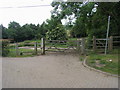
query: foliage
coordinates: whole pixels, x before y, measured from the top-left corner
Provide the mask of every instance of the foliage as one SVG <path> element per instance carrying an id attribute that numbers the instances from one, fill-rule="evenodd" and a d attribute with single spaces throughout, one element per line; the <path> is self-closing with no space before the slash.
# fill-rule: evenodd
<path id="1" fill-rule="evenodd" d="M 73 34 L 73 37 L 78 37 L 76 38 L 85 37 L 87 36 L 85 23 L 84 22 L 84 18 L 83 17 L 79 17 L 76 21 L 76 22 L 72 29 L 71 34 Z"/>
<path id="2" fill-rule="evenodd" d="M 21 27 L 19 24 L 19 23 L 12 21 L 14 22 L 10 22 L 10 24 L 8 26 L 8 30 L 7 30 L 9 34 L 8 33 L 8 38 L 12 39 L 16 41 L 17 41 L 22 38 L 19 38 L 23 35 L 22 34 L 20 27 Z"/>
<path id="3" fill-rule="evenodd" d="M 30 24 L 27 24 L 23 25 L 21 29 L 23 32 L 22 36 L 23 34 L 23 38 L 20 38 L 26 40 L 30 40 L 34 38 L 35 38 L 35 36 L 36 26 L 32 24 L 28 25 Z"/>
<path id="4" fill-rule="evenodd" d="M 37 39 L 41 39 L 42 37 L 46 37 L 46 33 L 48 30 L 47 25 L 44 21 L 41 25 L 40 27 L 39 25 L 39 28 L 37 32 Z"/>
<path id="5" fill-rule="evenodd" d="M 120 11 L 120 2 L 105 2 L 93 3 L 88 2 L 88 3 L 84 5 L 80 2 L 54 2 L 51 4 L 54 8 L 52 15 L 53 15 L 60 18 L 61 19 L 66 18 L 64 19 L 69 19 L 69 22 L 74 21 L 72 20 L 76 19 L 74 24 L 73 22 L 73 28 L 71 32 L 72 36 L 75 37 L 82 37 L 87 36 L 92 39 L 93 35 L 100 38 L 105 38 L 106 36 L 107 26 L 108 20 L 107 22 L 109 14 L 111 16 L 110 27 L 110 32 L 109 36 L 114 35 L 120 35 L 118 32 L 120 24 L 119 26 L 119 23 L 120 19 L 119 15 L 120 13 L 117 11 Z M 75 18 L 71 18 L 72 14 L 74 17 Z"/>
<path id="6" fill-rule="evenodd" d="M 4 57 L 8 55 L 9 53 L 9 45 L 8 47 L 9 42 L 7 41 L 2 41 L 2 56 L 4 56 Z"/>
<path id="7" fill-rule="evenodd" d="M 54 8 L 53 13 L 51 14 L 56 15 L 61 19 L 68 19 L 69 21 L 68 25 L 71 26 L 72 26 L 71 35 L 73 37 L 83 37 L 87 36 L 87 29 L 88 31 L 87 27 L 88 29 L 87 25 L 89 17 L 87 15 L 89 14 L 90 16 L 93 6 L 94 8 L 94 3 L 89 3 L 88 5 L 82 6 L 82 2 L 53 2 L 52 5 Z M 71 21 L 75 20 L 75 23 L 72 24 L 71 22 L 73 22 Z"/>
<path id="8" fill-rule="evenodd" d="M 119 36 L 120 34 L 118 31 L 120 27 L 119 23 L 120 19 L 119 15 L 120 13 L 120 12 L 117 11 L 120 11 L 120 2 L 98 2 L 100 3 L 89 2 L 85 4 L 84 4 L 81 2 L 70 2 L 67 0 L 68 2 L 52 2 L 51 6 L 54 7 L 54 8 L 51 14 L 51 18 L 49 19 L 48 19 L 40 25 L 30 24 L 26 24 L 22 26 L 20 26 L 20 24 L 14 21 L 9 23 L 8 28 L 6 28 L 2 25 L 0 25 L 0 27 L 2 31 L 2 38 L 7 39 L 7 38 L 12 39 L 14 39 L 14 41 L 18 42 L 26 40 L 39 39 L 42 37 L 46 37 L 46 33 L 47 34 L 47 38 L 55 39 L 59 39 L 61 38 L 57 36 L 61 36 L 62 33 L 59 33 L 60 35 L 57 34 L 57 32 L 61 32 L 65 33 L 67 31 L 68 36 L 71 37 L 76 37 L 78 38 L 83 37 L 87 37 L 88 35 L 89 40 L 94 36 L 96 36 L 98 38 L 105 38 L 106 36 L 107 27 L 108 21 L 108 17 L 110 14 L 111 18 L 110 25 L 110 29 L 109 36 L 114 35 L 115 35 Z M 63 29 L 62 22 L 60 22 L 64 19 L 69 20 L 69 22 L 64 25 L 64 29 L 66 30 L 61 30 Z M 66 38 L 66 35 L 62 34 L 65 35 L 62 37 Z M 50 33 L 51 31 L 53 34 L 53 35 Z M 48 35 L 52 35 L 53 36 L 48 36 Z M 59 27 L 59 29 L 56 28 Z M 55 38 L 52 37 L 54 36 Z"/>
<path id="9" fill-rule="evenodd" d="M 1 36 L 3 37 L 0 37 L 1 38 L 7 39 L 8 37 L 8 35 L 7 28 L 6 28 L 2 25 L 0 25 L 0 29 L 2 33 L 0 33 L 1 34 L 3 35 L 0 35 Z"/>
<path id="10" fill-rule="evenodd" d="M 97 37 L 102 38 L 100 37 L 104 38 L 106 37 L 107 27 L 108 22 L 108 18 L 109 14 L 111 16 L 110 25 L 110 31 L 109 36 L 114 35 L 120 35 L 118 32 L 118 29 L 119 25 L 118 20 L 120 20 L 120 18 L 118 16 L 118 12 L 120 8 L 119 5 L 120 3 L 115 2 L 113 3 L 114 2 L 110 3 L 106 2 L 107 3 L 103 2 L 105 3 L 100 2 L 99 4 L 98 2 L 97 12 L 92 15 L 94 16 L 90 17 L 89 26 L 89 28 L 88 33 L 91 38 L 93 35 Z M 99 34 L 100 33 L 102 34 Z"/>
<path id="11" fill-rule="evenodd" d="M 47 39 L 50 40 L 67 40 L 67 37 L 66 32 L 63 26 L 64 25 L 59 24 L 54 28 L 56 29 L 48 30 L 47 35 Z"/>
<path id="12" fill-rule="evenodd" d="M 39 25 L 31 24 L 26 24 L 22 26 L 18 25 L 20 24 L 14 21 L 13 22 L 10 22 L 9 26 L 8 24 L 8 28 L 3 27 L 5 26 L 0 25 L 2 31 L 2 35 L 3 37 L 1 38 L 6 39 L 12 39 L 17 42 L 20 42 L 25 40 L 40 39 L 41 39 L 41 37 L 45 36 L 46 31 L 44 22 L 42 25 L 37 24 Z"/>
<path id="13" fill-rule="evenodd" d="M 46 38 L 50 40 L 66 40 L 67 39 L 67 35 L 63 25 L 62 24 L 59 18 L 55 17 L 56 16 L 51 16 L 51 19 L 46 21 L 46 27 L 47 29 Z"/>

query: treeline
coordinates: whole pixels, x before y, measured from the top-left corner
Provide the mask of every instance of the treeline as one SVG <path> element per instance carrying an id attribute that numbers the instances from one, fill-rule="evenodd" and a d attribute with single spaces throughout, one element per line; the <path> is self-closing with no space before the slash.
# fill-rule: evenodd
<path id="1" fill-rule="evenodd" d="M 38 39 L 37 40 L 42 38 L 45 37 L 46 39 L 53 40 L 65 40 L 67 39 L 67 35 L 65 29 L 66 28 L 62 25 L 61 21 L 57 21 L 59 20 L 53 17 L 52 16 L 50 20 L 47 19 L 45 23 L 44 21 L 41 25 L 37 24 L 39 25 L 31 24 L 26 24 L 22 26 L 20 26 L 20 24 L 14 21 L 9 23 L 11 24 L 8 25 L 8 28 L 7 28 L 2 25 L 0 25 L 1 30 L 0 28 L 1 31 L 2 29 L 2 38 L 5 39 L 12 39 L 16 42 L 20 42 L 26 40 L 30 40 L 34 39 L 34 40 Z"/>
<path id="2" fill-rule="evenodd" d="M 2 25 L 0 25 L 2 32 L 2 38 L 7 39 L 15 39 L 13 40 L 17 42 L 21 41 L 35 39 L 40 39 L 43 37 L 45 37 L 50 40 L 63 40 L 68 38 L 69 37 L 76 37 L 74 38 L 86 37 L 93 38 L 91 37 L 95 36 L 99 38 L 105 38 L 106 36 L 108 20 L 108 16 L 111 16 L 110 25 L 110 29 L 109 36 L 116 35 L 116 36 L 120 36 L 119 30 L 120 24 L 119 26 L 120 16 L 120 2 L 100 2 L 98 3 L 90 2 L 85 5 L 82 4 L 82 2 L 52 2 L 51 6 L 55 8 L 54 9 L 51 14 L 51 18 L 49 19 L 48 19 L 40 25 L 30 24 L 26 24 L 22 26 L 21 27 L 19 23 L 12 21 L 8 26 L 8 28 L 6 28 Z M 69 21 L 66 25 L 62 25 L 62 22 L 60 22 L 64 19 L 68 19 Z M 73 21 L 73 20 L 75 20 L 74 24 Z"/>
<path id="3" fill-rule="evenodd" d="M 25 40 L 40 39 L 42 38 L 40 37 L 44 37 L 47 30 L 44 28 L 44 23 L 41 25 L 37 24 L 39 25 L 31 24 L 26 24 L 22 26 L 20 26 L 20 24 L 14 21 L 13 22 L 9 22 L 11 23 L 7 26 L 9 27 L 7 28 L 2 25 L 0 25 L 2 32 L 2 38 L 5 39 L 12 39 L 17 42 L 24 41 Z"/>
<path id="4" fill-rule="evenodd" d="M 86 37 L 93 38 L 91 37 L 95 36 L 99 38 L 105 38 L 106 36 L 108 20 L 108 16 L 111 16 L 110 25 L 110 29 L 109 36 L 114 35 L 112 36 L 116 35 L 116 36 L 120 35 L 119 31 L 120 25 L 119 23 L 120 19 L 120 2 L 98 2 L 100 3 L 94 2 L 89 2 L 86 4 L 81 3 L 83 2 L 71 2 L 68 0 L 67 1 L 69 2 L 52 2 L 52 4 L 51 4 L 54 8 L 52 15 L 62 20 L 63 19 L 69 19 L 69 23 L 68 21 L 67 26 L 70 31 L 71 36 L 74 37 Z M 75 21 L 73 24 L 72 21 L 75 20 Z"/>

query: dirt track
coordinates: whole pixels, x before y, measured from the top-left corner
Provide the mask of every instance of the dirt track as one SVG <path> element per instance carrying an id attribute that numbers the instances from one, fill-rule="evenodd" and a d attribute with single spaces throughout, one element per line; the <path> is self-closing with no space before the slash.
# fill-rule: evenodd
<path id="1" fill-rule="evenodd" d="M 42 56 L 31 57 L 23 58 L 3 58 L 3 62 L 2 60 L 3 66 L 3 74 L 2 87 L 5 88 L 117 88 L 118 86 L 118 78 L 109 76 L 93 71 L 92 71 L 87 68 L 85 68 L 79 60 L 78 56 L 74 55 L 76 54 L 56 53 L 52 53 Z"/>

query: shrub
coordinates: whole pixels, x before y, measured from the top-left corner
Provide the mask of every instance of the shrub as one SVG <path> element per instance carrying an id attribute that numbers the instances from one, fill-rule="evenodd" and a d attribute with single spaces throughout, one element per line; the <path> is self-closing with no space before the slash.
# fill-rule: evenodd
<path id="1" fill-rule="evenodd" d="M 9 45 L 8 47 L 9 41 L 2 41 L 2 56 L 4 56 L 4 57 L 8 55 L 9 51 Z"/>
<path id="2" fill-rule="evenodd" d="M 67 40 L 67 34 L 63 26 L 64 25 L 58 24 L 60 25 L 57 25 L 55 29 L 49 30 L 48 29 L 47 35 L 47 39 L 50 40 Z"/>

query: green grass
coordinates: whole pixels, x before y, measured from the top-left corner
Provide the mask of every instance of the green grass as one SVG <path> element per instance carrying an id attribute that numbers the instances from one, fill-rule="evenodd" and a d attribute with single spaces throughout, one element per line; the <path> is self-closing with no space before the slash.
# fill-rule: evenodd
<path id="1" fill-rule="evenodd" d="M 87 64 L 90 66 L 100 70 L 114 74 L 118 74 L 119 69 L 118 71 L 119 68 L 120 70 L 120 67 L 118 65 L 118 54 L 117 53 L 115 54 L 116 53 L 106 54 L 108 55 L 102 54 L 90 53 L 88 56 L 87 60 Z M 115 52 L 116 52 L 116 50 L 112 51 Z M 99 66 L 97 66 L 98 63 Z M 113 61 L 110 61 L 111 60 Z"/>
<path id="2" fill-rule="evenodd" d="M 80 61 L 84 61 L 84 60 L 86 56 L 84 55 L 80 55 L 79 59 Z"/>
<path id="3" fill-rule="evenodd" d="M 77 38 L 70 38 L 67 40 L 77 40 Z"/>
<path id="4" fill-rule="evenodd" d="M 76 46 L 76 43 L 72 41 L 71 42 L 61 43 L 49 43 L 49 41 L 46 45 L 46 47 L 54 47 L 55 46 L 57 48 L 68 48 L 68 46 L 71 47 Z M 26 47 L 24 46 L 34 47 L 34 43 L 37 42 L 38 42 L 38 47 L 40 47 L 40 44 L 41 40 L 27 40 L 23 42 L 19 42 L 18 45 L 20 47 Z M 28 56 L 30 55 L 27 55 L 27 53 L 31 53 L 30 56 L 33 55 L 35 52 L 34 50 L 28 49 L 19 49 L 19 53 L 24 53 L 22 55 L 18 55 L 24 57 L 24 56 Z M 16 57 L 15 44 L 11 44 L 9 45 L 10 47 L 10 52 L 8 56 L 12 57 Z M 75 38 L 69 38 L 69 40 L 78 40 Z M 54 51 L 54 49 L 50 49 L 49 51 Z M 42 51 L 38 50 L 38 54 L 39 53 Z M 59 50 L 62 51 L 64 50 Z"/>
<path id="5" fill-rule="evenodd" d="M 31 43 L 36 42 L 40 43 L 42 41 L 40 40 L 27 40 L 23 42 L 26 43 Z"/>
<path id="6" fill-rule="evenodd" d="M 19 42 L 18 43 L 19 48 L 20 47 L 29 46 L 34 46 L 34 44 L 35 42 L 40 43 L 42 41 L 40 40 L 25 40 L 27 41 Z M 14 47 L 16 45 L 14 43 L 9 45 L 12 46 Z M 40 44 L 39 45 L 40 47 Z"/>
<path id="7" fill-rule="evenodd" d="M 71 47 L 76 45 L 76 43 L 72 42 L 67 42 L 65 43 L 48 43 L 47 42 L 46 47 L 54 47 L 55 46 L 57 48 L 68 48 L 69 45 Z M 23 42 L 19 42 L 18 45 L 20 47 L 26 47 L 24 46 L 34 47 L 34 42 L 37 42 L 35 41 L 39 42 L 38 47 L 40 47 L 40 40 L 27 40 Z M 23 57 L 27 55 L 27 53 L 31 53 L 32 56 L 35 52 L 34 50 L 28 49 L 19 49 L 19 54 L 22 53 L 22 55 L 18 55 Z M 9 45 L 10 47 L 10 52 L 8 56 L 12 57 L 16 57 L 15 44 L 11 44 Z M 71 40 L 76 40 L 76 38 L 71 38 Z M 50 49 L 49 51 L 54 51 L 54 49 Z M 38 54 L 39 53 L 42 51 L 38 50 Z M 59 50 L 62 51 L 64 50 Z M 29 56 L 29 55 L 28 54 L 28 56 Z"/>
<path id="8" fill-rule="evenodd" d="M 54 44 L 50 45 L 52 44 L 47 44 L 46 47 L 50 47 L 63 48 L 67 48 L 68 46 L 67 45 L 57 44 L 52 45 Z"/>
<path id="9" fill-rule="evenodd" d="M 35 56 L 35 51 L 31 49 L 20 49 L 18 50 L 19 54 L 20 55 L 16 55 L 16 51 L 15 48 L 11 48 L 9 49 L 10 51 L 8 55 L 8 57 L 30 57 Z M 38 50 L 38 53 L 42 52 L 40 51 L 42 50 Z"/>
<path id="10" fill-rule="evenodd" d="M 120 49 L 119 47 L 118 49 L 114 49 L 111 51 L 109 51 L 109 54 L 118 54 L 118 52 Z"/>
<path id="11" fill-rule="evenodd" d="M 34 46 L 34 43 L 37 42 L 39 47 L 40 45 L 41 40 L 27 40 L 23 42 L 19 42 L 18 45 L 19 47 L 30 46 Z M 72 41 L 71 42 L 67 42 L 66 45 L 61 43 L 55 43 L 54 46 L 58 47 L 59 48 L 67 48 L 69 46 L 76 46 L 76 43 Z M 54 43 L 51 43 L 47 42 L 46 46 L 53 46 L 52 44 Z M 77 40 L 77 38 L 69 38 L 69 40 Z M 10 46 L 14 47 L 16 45 L 14 44 L 10 44 Z"/>
<path id="12" fill-rule="evenodd" d="M 51 43 L 47 43 L 46 46 L 48 47 L 52 46 L 53 47 L 54 46 L 58 48 L 66 48 L 70 47 L 77 46 L 75 42 L 72 41 L 70 42 L 71 41 L 64 43 L 53 43 L 55 42 Z"/>

